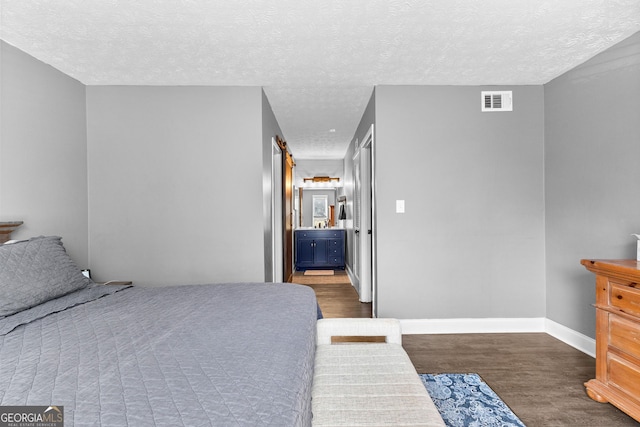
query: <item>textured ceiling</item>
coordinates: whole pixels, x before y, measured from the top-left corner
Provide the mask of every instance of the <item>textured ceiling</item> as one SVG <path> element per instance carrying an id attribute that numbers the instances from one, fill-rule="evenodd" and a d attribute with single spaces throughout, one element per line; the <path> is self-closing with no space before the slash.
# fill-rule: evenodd
<path id="1" fill-rule="evenodd" d="M 0 38 L 88 85 L 263 85 L 285 136 L 296 158 L 342 158 L 375 85 L 429 84 L 434 85 L 544 84 L 640 29 L 640 0 L 276 0 L 215 1 L 211 0 L 0 0 Z"/>

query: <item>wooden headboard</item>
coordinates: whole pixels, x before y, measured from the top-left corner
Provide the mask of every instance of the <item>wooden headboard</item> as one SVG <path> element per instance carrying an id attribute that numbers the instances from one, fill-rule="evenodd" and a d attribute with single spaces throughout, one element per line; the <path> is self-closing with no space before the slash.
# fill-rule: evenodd
<path id="1" fill-rule="evenodd" d="M 11 233 L 24 223 L 21 221 L 15 221 L 11 222 L 0 222 L 0 244 L 1 244 L 11 239 Z"/>

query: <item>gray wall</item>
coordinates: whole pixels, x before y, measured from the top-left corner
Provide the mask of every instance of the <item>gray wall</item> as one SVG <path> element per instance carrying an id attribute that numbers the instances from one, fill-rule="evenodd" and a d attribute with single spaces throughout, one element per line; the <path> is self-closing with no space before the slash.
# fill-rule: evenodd
<path id="1" fill-rule="evenodd" d="M 75 80 L 4 42 L 0 42 L 0 210 L 0 221 L 22 220 L 25 224 L 14 233 L 14 238 L 26 238 L 38 235 L 60 235 L 71 256 L 80 267 L 88 266 L 88 239 L 85 86 Z"/>
<path id="2" fill-rule="evenodd" d="M 99 280 L 129 279 L 140 285 L 159 286 L 173 284 L 264 280 L 263 179 L 262 90 L 258 87 L 109 87 L 87 87 L 87 118 L 89 173 L 89 208 L 91 269 Z"/>
<path id="3" fill-rule="evenodd" d="M 640 32 L 569 72 L 545 85 L 545 154 L 547 309 L 548 318 L 591 337 L 595 337 L 595 313 L 592 305 L 595 301 L 594 276 L 578 263 L 583 258 L 635 258 L 635 239 L 630 234 L 640 232 L 640 168 L 638 164 L 640 157 Z"/>
<path id="4" fill-rule="evenodd" d="M 378 86 L 376 90 L 376 116 L 378 295 L 379 316 L 405 318 L 515 318 L 545 317 L 543 155 L 543 86 L 495 87 Z M 481 113 L 481 90 L 514 90 L 514 112 Z M 406 214 L 395 214 L 395 202 L 398 198 L 406 201 Z"/>

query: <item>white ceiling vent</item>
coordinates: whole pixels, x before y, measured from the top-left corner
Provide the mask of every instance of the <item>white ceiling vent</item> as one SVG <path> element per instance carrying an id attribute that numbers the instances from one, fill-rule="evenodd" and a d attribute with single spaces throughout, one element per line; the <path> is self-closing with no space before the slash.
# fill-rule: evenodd
<path id="1" fill-rule="evenodd" d="M 481 91 L 482 105 L 482 111 L 486 112 L 513 111 L 513 102 L 512 91 Z"/>

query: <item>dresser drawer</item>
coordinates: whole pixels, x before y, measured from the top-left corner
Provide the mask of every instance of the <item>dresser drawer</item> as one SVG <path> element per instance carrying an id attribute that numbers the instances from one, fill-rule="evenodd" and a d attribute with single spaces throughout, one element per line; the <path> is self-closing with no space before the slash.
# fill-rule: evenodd
<path id="1" fill-rule="evenodd" d="M 609 345 L 634 357 L 640 360 L 640 324 L 621 317 L 614 314 L 609 314 Z"/>
<path id="2" fill-rule="evenodd" d="M 338 266 L 342 266 L 344 262 L 342 256 L 330 256 L 329 259 L 329 264 Z"/>
<path id="3" fill-rule="evenodd" d="M 611 353 L 610 352 L 607 356 L 609 380 L 609 384 L 614 386 L 631 396 L 640 396 L 640 367 Z"/>
<path id="4" fill-rule="evenodd" d="M 326 237 L 333 238 L 343 238 L 343 233 L 345 233 L 341 230 L 330 230 L 325 233 Z"/>
<path id="5" fill-rule="evenodd" d="M 343 254 L 343 244 L 344 246 L 343 240 L 335 240 L 331 239 L 333 240 L 329 240 L 329 254 L 335 256 L 342 256 Z"/>
<path id="6" fill-rule="evenodd" d="M 617 308 L 626 313 L 640 316 L 640 290 L 631 286 L 610 281 L 609 284 L 609 302 L 611 306 Z"/>
<path id="7" fill-rule="evenodd" d="M 339 239 L 344 239 L 344 229 L 310 229 L 308 230 L 295 230 L 296 235 L 302 238 L 316 238 Z"/>

